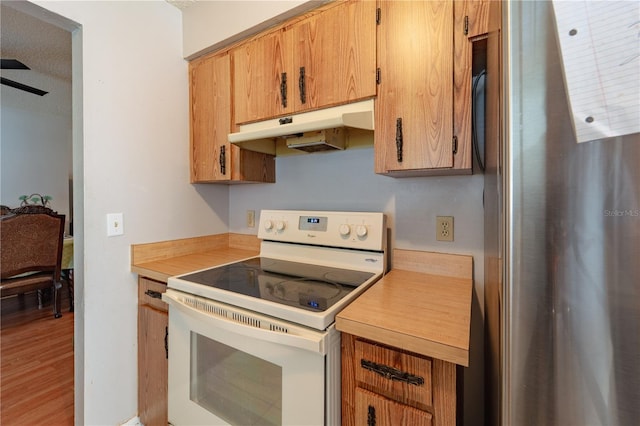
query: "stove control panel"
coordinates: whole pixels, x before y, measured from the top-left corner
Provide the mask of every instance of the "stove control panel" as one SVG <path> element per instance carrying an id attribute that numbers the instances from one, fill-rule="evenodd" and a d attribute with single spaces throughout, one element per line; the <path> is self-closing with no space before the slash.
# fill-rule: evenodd
<path id="1" fill-rule="evenodd" d="M 386 220 L 384 214 L 379 212 L 349 212 L 315 211 L 267 210 L 262 210 L 260 216 L 258 237 L 263 240 L 278 241 L 346 248 L 352 248 L 381 251 L 386 249 Z"/>

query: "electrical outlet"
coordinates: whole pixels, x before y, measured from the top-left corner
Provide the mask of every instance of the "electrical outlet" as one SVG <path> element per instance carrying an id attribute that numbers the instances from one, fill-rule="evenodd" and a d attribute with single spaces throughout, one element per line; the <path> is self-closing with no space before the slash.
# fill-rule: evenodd
<path id="1" fill-rule="evenodd" d="M 247 210 L 246 213 L 246 221 L 247 227 L 252 228 L 256 227 L 255 226 L 255 210 Z"/>
<path id="2" fill-rule="evenodd" d="M 454 216 L 437 216 L 436 221 L 436 241 L 446 241 L 450 242 L 454 241 Z"/>

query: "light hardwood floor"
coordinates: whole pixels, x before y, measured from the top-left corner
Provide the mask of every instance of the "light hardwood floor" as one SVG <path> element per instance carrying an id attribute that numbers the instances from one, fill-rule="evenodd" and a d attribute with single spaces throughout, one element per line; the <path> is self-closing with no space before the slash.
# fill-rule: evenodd
<path id="1" fill-rule="evenodd" d="M 66 286 L 61 290 L 62 300 L 62 318 L 54 319 L 51 302 L 46 303 L 42 309 L 38 309 L 35 294 L 26 294 L 22 304 L 16 297 L 3 299 L 0 306 L 0 426 L 27 425 L 74 425 L 74 397 L 73 328 L 74 314 L 70 312 Z"/>

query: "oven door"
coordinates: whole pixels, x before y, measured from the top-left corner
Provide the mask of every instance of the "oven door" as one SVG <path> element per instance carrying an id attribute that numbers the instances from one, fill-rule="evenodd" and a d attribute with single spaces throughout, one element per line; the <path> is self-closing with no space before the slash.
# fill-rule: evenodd
<path id="1" fill-rule="evenodd" d="M 325 364 L 328 345 L 339 345 L 339 333 L 333 328 L 327 332 L 320 332 L 297 326 L 217 302 L 168 289 L 162 298 L 169 303 L 169 422 L 174 425 L 277 425 L 286 424 L 305 425 L 309 424 L 320 425 L 325 424 Z"/>

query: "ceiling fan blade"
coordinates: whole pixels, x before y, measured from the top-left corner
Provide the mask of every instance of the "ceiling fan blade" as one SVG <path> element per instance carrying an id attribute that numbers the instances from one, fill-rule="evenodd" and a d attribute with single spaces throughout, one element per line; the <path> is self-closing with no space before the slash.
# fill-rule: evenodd
<path id="1" fill-rule="evenodd" d="M 15 59 L 0 59 L 0 68 L 3 69 L 16 69 L 29 70 L 30 68 L 21 62 Z"/>
<path id="2" fill-rule="evenodd" d="M 43 96 L 49 92 L 26 85 L 7 79 L 3 77 L 0 77 L 0 84 L 6 85 L 24 91 L 41 96 Z"/>

